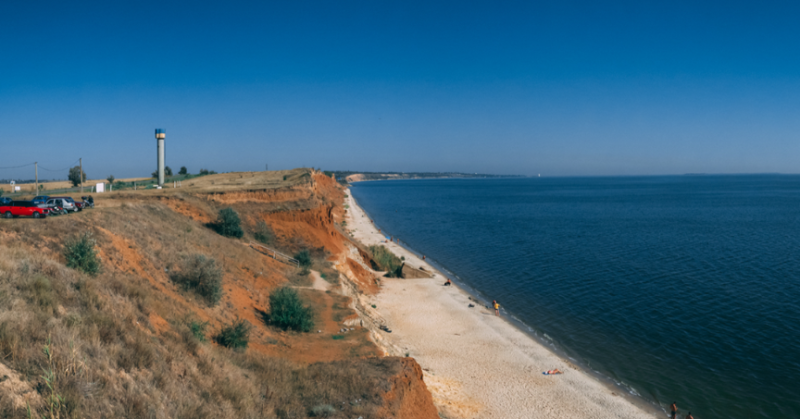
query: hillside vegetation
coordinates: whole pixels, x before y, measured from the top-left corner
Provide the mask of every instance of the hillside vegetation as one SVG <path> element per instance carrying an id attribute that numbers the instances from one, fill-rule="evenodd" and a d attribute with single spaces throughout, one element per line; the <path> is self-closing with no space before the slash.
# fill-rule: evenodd
<path id="1" fill-rule="evenodd" d="M 202 184 L 160 191 L 118 192 L 95 196 L 97 208 L 72 215 L 37 220 L 27 219 L 0 220 L 0 378 L 0 418 L 300 418 L 324 416 L 346 418 L 438 418 L 418 365 L 411 358 L 384 358 L 365 327 L 340 335 L 341 320 L 355 315 L 353 302 L 338 281 L 349 281 L 347 271 L 337 272 L 346 260 L 347 242 L 333 227 L 341 212 L 341 189 L 329 178 L 307 169 L 293 171 L 203 176 Z M 290 310 L 305 310 L 309 318 L 296 327 L 281 327 L 268 321 L 272 292 L 292 285 L 299 272 L 248 245 L 267 230 L 271 247 L 288 255 L 307 250 L 312 268 L 335 280 L 327 291 L 308 288 L 292 289 Z M 222 236 L 211 226 L 225 207 L 234 210 L 240 218 L 243 238 Z"/>

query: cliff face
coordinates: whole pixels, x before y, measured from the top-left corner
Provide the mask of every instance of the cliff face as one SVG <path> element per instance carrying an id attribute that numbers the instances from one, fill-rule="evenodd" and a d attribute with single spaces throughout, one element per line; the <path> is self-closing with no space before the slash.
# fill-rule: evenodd
<path id="1" fill-rule="evenodd" d="M 19 388 L 29 389 L 12 398 L 0 394 L 0 417 L 28 417 L 22 399 L 31 401 L 32 417 L 40 417 L 52 407 L 48 401 L 61 400 L 55 408 L 63 418 L 93 417 L 218 418 L 264 417 L 305 418 L 327 410 L 335 417 L 394 418 L 438 418 L 418 364 L 411 358 L 384 358 L 358 321 L 349 321 L 353 330 L 341 332 L 344 320 L 358 319 L 356 291 L 371 284 L 370 273 L 362 268 L 360 254 L 336 226 L 344 211 L 342 189 L 332 179 L 314 171 L 291 171 L 288 175 L 230 174 L 203 177 L 199 182 L 214 187 L 95 195 L 96 208 L 72 215 L 38 220 L 0 220 L 0 358 Z M 313 333 L 286 332 L 268 324 L 269 293 L 281 286 L 293 286 L 316 313 Z M 222 297 L 215 305 L 173 282 L 171 274 L 197 255 L 213 260 L 221 275 Z M 101 271 L 93 276 L 66 267 L 63 251 L 67 238 L 90 233 L 101 262 Z M 306 275 L 249 247 L 260 236 L 269 247 L 291 255 L 305 248 L 313 256 L 315 273 Z M 214 335 L 237 320 L 244 320 L 250 332 L 247 350 L 235 351 L 215 344 Z M 222 237 L 210 227 L 220 209 L 231 207 L 240 214 L 245 235 L 241 240 Z M 256 187 L 259 182 L 271 188 Z"/>
<path id="2" fill-rule="evenodd" d="M 401 363 L 401 370 L 395 375 L 390 378 L 391 388 L 384 397 L 385 404 L 379 413 L 379 417 L 386 418 L 409 419 L 438 419 L 439 415 L 433 403 L 432 397 L 423 380 L 422 370 L 418 363 L 412 358 L 397 358 Z"/>

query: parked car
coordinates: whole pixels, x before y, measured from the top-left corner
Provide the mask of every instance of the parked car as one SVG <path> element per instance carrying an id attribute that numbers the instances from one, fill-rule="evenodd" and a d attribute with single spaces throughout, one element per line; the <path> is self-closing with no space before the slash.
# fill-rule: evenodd
<path id="1" fill-rule="evenodd" d="M 50 197 L 46 204 L 47 206 L 54 205 L 58 206 L 68 211 L 75 212 L 80 211 L 80 209 L 75 203 L 73 199 L 69 197 Z"/>
<path id="2" fill-rule="evenodd" d="M 12 201 L 9 205 L 0 206 L 0 214 L 5 218 L 10 218 L 23 216 L 37 218 L 45 218 L 49 213 L 49 209 L 39 207 L 31 201 Z"/>
<path id="3" fill-rule="evenodd" d="M 47 196 L 36 196 L 30 201 L 32 202 L 36 205 L 40 207 L 44 207 L 44 206 L 47 201 L 49 197 Z"/>
<path id="4" fill-rule="evenodd" d="M 59 199 L 48 199 L 48 201 L 44 204 L 44 208 L 48 208 L 50 211 L 50 215 L 57 215 L 61 214 L 65 215 L 69 212 L 65 207 L 64 209 L 64 204 L 63 200 Z"/>
<path id="5" fill-rule="evenodd" d="M 7 205 L 8 205 L 12 202 L 11 198 L 5 197 L 0 197 L 0 206 Z"/>

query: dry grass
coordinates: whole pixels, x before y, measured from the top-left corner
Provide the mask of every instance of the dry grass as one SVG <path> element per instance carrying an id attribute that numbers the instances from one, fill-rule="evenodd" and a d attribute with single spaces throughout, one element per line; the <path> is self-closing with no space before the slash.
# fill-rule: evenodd
<path id="1" fill-rule="evenodd" d="M 329 405 L 336 409 L 335 417 L 376 417 L 388 385 L 387 376 L 398 371 L 398 359 L 357 359 L 304 366 L 268 356 L 255 351 L 236 352 L 199 339 L 191 323 L 209 323 L 208 334 L 233 320 L 229 288 L 241 281 L 236 278 L 257 273 L 261 286 L 278 286 L 271 278 L 285 278 L 284 267 L 264 259 L 237 240 L 227 239 L 157 202 L 120 198 L 114 207 L 86 211 L 65 217 L 36 220 L 0 220 L 0 357 L 41 395 L 42 404 L 34 406 L 34 417 L 48 417 L 53 400 L 61 400 L 54 408 L 61 418 L 103 417 L 158 418 L 306 418 L 316 406 Z M 180 265 L 185 255 L 201 254 L 216 259 L 222 272 L 226 294 L 220 304 L 213 308 L 171 283 L 167 273 Z M 62 251 L 65 237 L 90 230 L 97 241 L 103 269 L 95 278 L 66 267 Z M 28 417 L 23 409 L 12 409 L 0 399 L 0 417 Z M 348 314 L 344 297 L 335 300 L 334 314 L 338 319 Z M 353 348 L 353 357 L 371 351 L 365 338 Z M 183 197 L 214 210 L 216 206 L 193 196 Z M 322 250 L 317 250 L 317 262 L 327 269 Z M 295 202 L 282 205 L 295 208 L 311 204 Z M 259 293 L 254 287 L 244 284 L 244 288 Z M 288 244 L 291 238 L 275 238 Z"/>

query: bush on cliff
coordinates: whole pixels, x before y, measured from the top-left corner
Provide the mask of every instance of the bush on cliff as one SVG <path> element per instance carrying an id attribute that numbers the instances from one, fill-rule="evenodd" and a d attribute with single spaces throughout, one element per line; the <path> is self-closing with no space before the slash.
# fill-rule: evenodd
<path id="1" fill-rule="evenodd" d="M 264 221 L 260 221 L 257 225 L 254 234 L 254 238 L 261 243 L 269 245 L 273 243 L 275 238 L 274 232 L 272 230 Z"/>
<path id="2" fill-rule="evenodd" d="M 92 237 L 91 232 L 87 232 L 81 235 L 72 236 L 65 242 L 63 253 L 67 262 L 68 267 L 84 272 L 93 276 L 100 272 L 100 263 L 95 250 L 95 241 Z"/>
<path id="3" fill-rule="evenodd" d="M 270 310 L 268 322 L 284 330 L 290 329 L 298 331 L 309 332 L 314 326 L 313 311 L 311 307 L 303 305 L 296 291 L 291 288 L 285 287 L 277 290 L 269 296 Z"/>
<path id="4" fill-rule="evenodd" d="M 196 254 L 184 261 L 180 271 L 175 271 L 170 274 L 170 278 L 177 284 L 182 286 L 184 289 L 192 291 L 204 298 L 210 306 L 216 305 L 221 298 L 223 293 L 222 284 L 222 273 L 214 259 L 205 257 L 204 255 Z"/>
<path id="5" fill-rule="evenodd" d="M 374 245 L 369 248 L 373 255 L 373 268 L 377 270 L 385 271 L 387 272 L 386 277 L 402 277 L 402 268 L 403 262 L 387 248 L 382 245 L 378 246 Z"/>
<path id="6" fill-rule="evenodd" d="M 220 210 L 217 221 L 212 226 L 218 233 L 224 236 L 229 237 L 241 238 L 244 234 L 244 233 L 241 227 L 241 221 L 238 213 L 231 208 L 227 208 Z"/>
<path id="7" fill-rule="evenodd" d="M 313 262 L 310 253 L 308 249 L 304 249 L 294 255 L 294 259 L 298 260 L 299 266 L 305 270 L 307 270 L 311 267 Z"/>
<path id="8" fill-rule="evenodd" d="M 215 341 L 219 344 L 226 347 L 234 349 L 245 349 L 249 342 L 249 338 L 250 326 L 243 320 L 238 319 L 231 324 L 222 328 L 220 332 L 215 337 Z"/>

